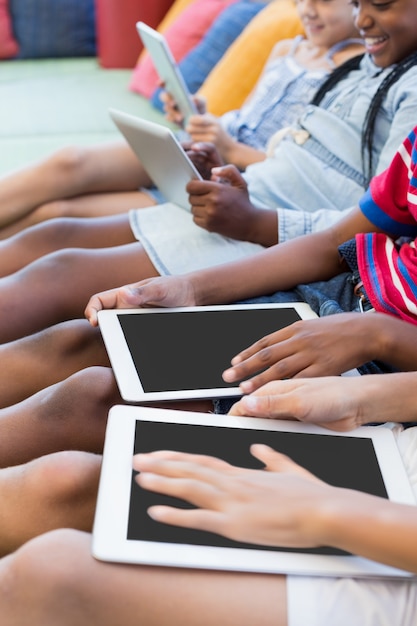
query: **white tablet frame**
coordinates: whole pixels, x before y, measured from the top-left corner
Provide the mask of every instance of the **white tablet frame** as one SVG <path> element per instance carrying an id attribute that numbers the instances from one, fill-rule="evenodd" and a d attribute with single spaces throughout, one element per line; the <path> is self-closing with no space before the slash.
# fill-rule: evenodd
<path id="1" fill-rule="evenodd" d="M 177 567 L 307 575 L 334 576 L 409 578 L 412 574 L 359 557 L 350 555 L 324 555 L 245 549 L 237 549 L 180 544 L 126 540 L 128 521 L 136 420 L 145 420 L 210 426 L 314 433 L 325 435 L 371 438 L 389 498 L 396 502 L 415 505 L 415 499 L 392 432 L 388 427 L 363 427 L 347 433 L 343 433 L 297 422 L 226 416 L 207 414 L 138 406 L 116 406 L 110 410 L 108 422 L 93 533 L 92 553 L 95 558 L 106 561 Z"/>
<path id="2" fill-rule="evenodd" d="M 139 21 L 136 25 L 137 32 L 153 62 L 160 79 L 164 82 L 165 89 L 172 94 L 180 111 L 186 120 L 190 115 L 197 114 L 198 111 L 176 62 L 168 43 L 163 35 L 143 22 Z"/>
<path id="3" fill-rule="evenodd" d="M 238 397 L 243 395 L 238 386 L 232 387 L 205 389 L 196 389 L 173 391 L 148 392 L 144 390 L 137 372 L 123 332 L 118 319 L 119 315 L 163 313 L 169 314 L 175 312 L 222 311 L 242 310 L 255 308 L 272 309 L 293 308 L 302 319 L 312 319 L 318 317 L 307 303 L 290 302 L 288 303 L 268 303 L 259 305 L 247 304 L 183 307 L 161 308 L 123 309 L 106 309 L 98 312 L 98 322 L 109 358 L 122 398 L 128 402 L 148 402 L 232 397 Z"/>

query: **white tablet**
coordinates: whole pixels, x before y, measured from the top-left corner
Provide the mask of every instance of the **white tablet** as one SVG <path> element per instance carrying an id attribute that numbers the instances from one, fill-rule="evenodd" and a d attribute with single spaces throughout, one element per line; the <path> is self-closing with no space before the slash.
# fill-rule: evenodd
<path id="1" fill-rule="evenodd" d="M 186 120 L 189 116 L 198 112 L 189 92 L 185 82 L 167 42 L 163 35 L 143 22 L 137 22 L 136 27 L 139 35 L 144 45 L 152 60 L 159 78 L 163 81 L 165 88 L 174 98 L 182 115 Z"/>
<path id="2" fill-rule="evenodd" d="M 324 480 L 338 486 L 355 489 L 406 504 L 416 504 L 391 429 L 384 427 L 364 427 L 348 433 L 339 433 L 296 422 L 225 416 L 135 406 L 114 406 L 109 415 L 93 533 L 92 552 L 96 558 L 107 561 L 165 566 L 329 576 L 382 577 L 409 577 L 408 573 L 327 547 L 311 549 L 283 549 L 236 542 L 215 534 L 171 526 L 153 521 L 147 514 L 147 508 L 154 504 L 170 504 L 184 506 L 184 502 L 143 490 L 136 483 L 132 469 L 132 457 L 134 453 L 165 449 L 217 456 L 237 466 L 257 468 L 261 465 L 248 453 L 251 443 L 264 443 L 286 454 Z"/>
<path id="3" fill-rule="evenodd" d="M 173 203 L 185 209 L 190 210 L 189 197 L 185 187 L 191 179 L 201 179 L 202 177 L 171 130 L 166 126 L 110 108 L 109 113 L 112 119 L 129 144 L 153 182 L 168 202 Z"/>
<path id="4" fill-rule="evenodd" d="M 205 398 L 236 397 L 241 395 L 238 386 L 227 383 L 222 379 L 222 372 L 229 367 L 233 357 L 262 337 L 289 325 L 298 320 L 317 317 L 306 303 L 291 303 L 287 304 L 239 305 L 226 305 L 194 307 L 105 310 L 98 313 L 98 322 L 122 398 L 129 402 L 148 402 Z"/>

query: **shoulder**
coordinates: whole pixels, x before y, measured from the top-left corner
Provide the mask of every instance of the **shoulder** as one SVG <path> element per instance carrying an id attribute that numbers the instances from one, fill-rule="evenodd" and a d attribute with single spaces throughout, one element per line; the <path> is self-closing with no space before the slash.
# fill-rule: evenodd
<path id="1" fill-rule="evenodd" d="M 417 93 L 417 63 L 413 65 L 402 71 L 401 70 L 401 65 L 393 66 L 391 67 L 390 71 L 382 75 L 383 79 L 393 75 L 394 79 L 392 82 L 392 88 L 397 88 L 403 89 L 405 85 L 409 89 Z"/>
<path id="2" fill-rule="evenodd" d="M 282 57 L 290 54 L 299 43 L 299 38 L 295 38 L 293 39 L 287 39 L 279 41 L 273 48 L 268 61 L 270 61 L 278 57 Z"/>
<path id="3" fill-rule="evenodd" d="M 414 104 L 417 100 L 417 65 L 413 65 L 395 80 L 390 86 L 387 95 L 387 100 L 392 102 L 394 109 L 396 109 L 401 106 L 406 102 L 410 101 Z"/>
<path id="4" fill-rule="evenodd" d="M 346 46 L 342 46 L 333 53 L 332 58 L 333 62 L 336 67 L 342 64 L 352 58 L 364 54 L 364 48 L 362 44 L 358 43 L 352 43 L 346 42 Z"/>

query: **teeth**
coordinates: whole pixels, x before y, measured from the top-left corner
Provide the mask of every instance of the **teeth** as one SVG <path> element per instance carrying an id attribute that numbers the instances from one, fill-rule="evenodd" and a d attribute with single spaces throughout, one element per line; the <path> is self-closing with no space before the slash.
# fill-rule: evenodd
<path id="1" fill-rule="evenodd" d="M 365 45 L 374 45 L 383 42 L 387 38 L 383 37 L 364 37 Z"/>

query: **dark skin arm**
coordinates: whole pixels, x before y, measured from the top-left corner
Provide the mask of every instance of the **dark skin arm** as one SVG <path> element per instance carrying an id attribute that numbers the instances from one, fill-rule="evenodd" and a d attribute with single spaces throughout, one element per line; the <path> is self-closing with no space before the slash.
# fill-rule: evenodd
<path id="1" fill-rule="evenodd" d="M 160 277 L 96 295 L 90 301 L 85 315 L 95 325 L 97 312 L 102 308 L 122 308 L 140 306 L 188 306 L 227 303 L 294 288 L 297 284 L 329 279 L 346 269 L 340 258 L 338 246 L 359 232 L 374 232 L 378 230 L 364 216 L 360 210 L 356 208 L 338 223 L 325 231 L 304 236 L 270 248 L 254 256 L 240 261 L 179 276 Z M 244 393 L 250 392 L 272 379 L 302 376 L 321 376 L 340 373 L 369 361 L 377 359 L 393 365 L 402 370 L 417 369 L 417 359 L 414 347 L 417 330 L 415 326 L 384 314 L 369 313 L 365 314 L 348 313 L 319 319 L 299 322 L 262 340 L 237 357 L 226 377 L 229 382 L 256 376 L 242 385 Z M 266 367 L 266 371 L 259 376 L 255 374 Z"/>
<path id="2" fill-rule="evenodd" d="M 206 269 L 184 275 L 186 281 L 194 295 L 195 304 L 203 305 L 217 303 L 228 303 L 272 293 L 276 291 L 284 291 L 292 289 L 299 284 L 306 284 L 321 280 L 327 280 L 346 270 L 346 266 L 341 260 L 338 248 L 342 243 L 354 237 L 356 233 L 379 232 L 357 207 L 331 227 L 322 231 L 302 236 L 271 247 L 254 256 L 220 266 Z"/>
<path id="3" fill-rule="evenodd" d="M 340 258 L 337 246 L 351 238 L 358 232 L 372 232 L 376 230 L 359 209 L 355 209 L 332 227 L 323 231 L 297 238 L 264 250 L 252 257 L 178 276 L 167 276 L 141 281 L 137 283 L 97 294 L 91 298 L 86 310 L 86 314 L 91 323 L 96 324 L 96 312 L 103 308 L 123 308 L 139 306 L 190 306 L 229 303 L 270 293 L 292 289 L 298 284 L 330 279 L 346 269 Z"/>
<path id="4" fill-rule="evenodd" d="M 339 374 L 373 360 L 378 360 L 391 365 L 402 371 L 410 371 L 417 368 L 417 359 L 414 347 L 417 340 L 417 326 L 382 313 L 347 313 L 298 322 L 282 330 L 263 338 L 232 359 L 232 367 L 224 373 L 224 378 L 228 383 L 246 379 L 240 385 L 242 393 L 251 393 L 268 382 L 287 378 L 314 377 Z M 255 374 L 265 368 L 261 374 Z"/>

